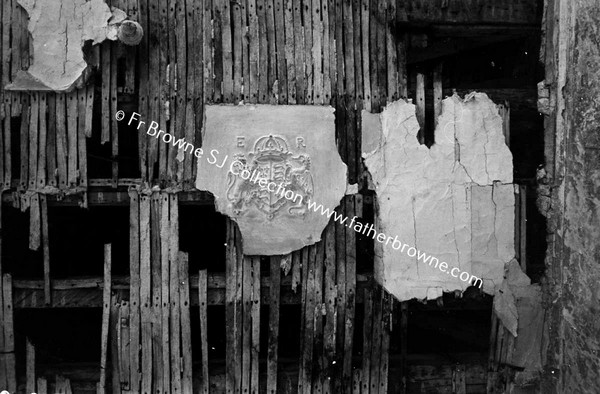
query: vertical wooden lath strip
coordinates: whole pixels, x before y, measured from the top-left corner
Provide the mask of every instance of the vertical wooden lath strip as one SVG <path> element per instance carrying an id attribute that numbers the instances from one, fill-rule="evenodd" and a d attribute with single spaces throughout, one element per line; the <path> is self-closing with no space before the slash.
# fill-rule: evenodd
<path id="1" fill-rule="evenodd" d="M 7 355 L 5 347 L 5 328 L 3 324 L 0 328 L 0 387 L 8 387 L 7 375 L 8 377 L 7 368 Z M 4 310 L 3 281 L 2 250 L 3 233 L 2 226 L 2 204 L 0 204 L 0 321 L 5 322 Z M 0 199 L 1 201 L 4 190 L 3 187 L 0 191 Z"/>
<path id="2" fill-rule="evenodd" d="M 326 366 L 323 359 L 323 310 L 324 306 L 323 301 L 323 277 L 325 245 L 324 239 L 316 245 L 316 254 L 314 276 L 314 293 L 315 301 L 313 322 L 314 328 L 314 345 L 313 362 L 314 366 L 313 377 L 313 393 L 321 393 L 323 389 L 324 371 Z"/>
<path id="3" fill-rule="evenodd" d="M 168 0 L 167 32 L 168 46 L 168 64 L 165 70 L 168 91 L 165 92 L 169 95 L 164 99 L 168 101 L 168 108 L 164 108 L 166 120 L 169 122 L 169 133 L 174 136 L 178 135 L 177 129 L 180 128 L 178 116 L 179 115 L 178 100 L 176 87 L 177 75 L 177 69 L 176 65 L 177 57 L 177 17 L 177 0 Z M 173 145 L 167 144 L 166 148 L 167 154 L 166 163 L 167 179 L 170 184 L 176 184 L 177 180 L 177 167 L 179 162 L 176 158 L 178 152 Z"/>
<path id="4" fill-rule="evenodd" d="M 163 374 L 163 361 L 162 318 L 161 314 L 162 298 L 161 245 L 161 208 L 160 210 L 161 197 L 159 192 L 155 192 L 151 195 L 150 206 L 150 228 L 151 240 L 150 244 L 151 248 L 150 254 L 151 260 L 151 286 L 152 314 L 151 318 L 152 324 L 152 350 L 154 354 L 152 364 L 152 384 L 153 392 L 158 393 L 162 392 L 165 377 Z"/>
<path id="5" fill-rule="evenodd" d="M 313 69 L 313 46 L 312 13 L 312 4 L 313 0 L 302 0 L 301 5 L 302 15 L 304 43 L 304 73 L 306 82 L 305 89 L 306 93 L 305 95 L 307 104 L 313 104 L 313 82 L 314 78 Z"/>
<path id="6" fill-rule="evenodd" d="M 254 258 L 244 257 L 244 258 L 241 268 L 242 278 L 241 282 L 242 290 L 242 302 L 241 341 L 242 361 L 240 365 L 241 373 L 241 388 L 242 392 L 249 392 L 250 388 L 251 370 L 251 353 L 252 349 L 251 334 L 251 329 L 252 323 L 250 310 L 251 308 L 252 282 L 252 265 Z"/>
<path id="7" fill-rule="evenodd" d="M 230 103 L 234 101 L 233 92 L 233 46 L 231 28 L 231 18 L 230 1 L 219 0 L 221 8 L 222 28 L 221 27 L 222 41 L 222 56 L 223 78 L 223 103 Z"/>
<path id="8" fill-rule="evenodd" d="M 12 41 L 10 45 L 11 73 L 11 81 L 13 80 L 17 72 L 22 69 L 20 52 L 21 46 L 21 36 L 23 33 L 22 14 L 23 10 L 16 0 L 12 0 L 12 14 L 9 20 L 5 20 L 4 26 L 11 29 L 11 33 Z M 27 100 L 27 96 L 17 92 L 9 94 L 12 98 L 12 116 L 17 116 L 22 112 L 21 101 L 22 95 L 25 100 Z"/>
<path id="9" fill-rule="evenodd" d="M 157 121 L 159 121 L 159 129 L 168 132 L 167 123 L 167 111 L 166 104 L 169 99 L 170 87 L 168 80 L 167 67 L 167 63 L 169 54 L 168 19 L 168 0 L 161 0 L 158 2 L 159 24 L 159 47 L 157 48 L 159 52 L 159 70 L 158 74 L 153 76 L 159 78 L 159 92 Z M 169 145 L 159 140 L 159 183 L 164 186 L 167 181 L 168 153 Z"/>
<path id="10" fill-rule="evenodd" d="M 344 225 L 335 220 L 336 240 L 335 244 L 336 250 L 336 277 L 337 299 L 336 311 L 337 315 L 336 330 L 336 347 L 337 373 L 335 379 L 333 393 L 342 391 L 342 384 L 344 352 L 344 342 L 346 315 L 346 250 L 345 246 L 346 242 L 346 233 Z M 345 205 L 346 199 L 342 199 L 339 209 L 340 214 L 345 212 Z"/>
<path id="11" fill-rule="evenodd" d="M 378 392 L 379 388 L 380 374 L 380 363 L 381 359 L 380 355 L 382 335 L 382 326 L 381 321 L 382 317 L 381 302 L 381 296 L 382 290 L 380 286 L 376 286 L 372 294 L 373 306 L 372 337 L 373 339 L 371 345 L 371 358 L 370 362 L 371 368 L 369 382 L 370 380 L 370 388 L 371 392 Z"/>
<path id="12" fill-rule="evenodd" d="M 214 102 L 214 77 L 213 66 L 214 62 L 213 53 L 215 43 L 213 40 L 213 0 L 206 0 L 202 2 L 204 7 L 203 24 L 203 44 L 204 74 L 204 103 Z"/>
<path id="13" fill-rule="evenodd" d="M 323 22 L 321 19 L 321 14 L 322 10 L 321 5 L 321 0 L 312 0 L 312 29 L 313 27 L 312 35 L 313 41 L 311 51 L 312 51 L 313 65 L 313 103 L 318 105 L 323 103 L 323 61 L 322 63 L 323 55 Z"/>
<path id="14" fill-rule="evenodd" d="M 150 208 L 150 198 L 146 195 L 140 196 L 140 303 L 141 325 L 141 393 L 146 394 L 150 394 L 152 390 L 152 314 L 151 283 L 151 261 Z"/>
<path id="15" fill-rule="evenodd" d="M 261 293 L 261 283 L 260 260 L 259 256 L 252 259 L 251 276 L 249 279 L 252 283 L 251 306 L 250 310 L 252 326 L 251 331 L 251 359 L 250 394 L 259 394 L 259 361 L 260 339 L 260 321 Z"/>
<path id="16" fill-rule="evenodd" d="M 438 124 L 438 117 L 441 115 L 442 111 L 443 88 L 442 83 L 442 62 L 440 62 L 434 67 L 433 76 L 433 95 L 434 115 L 434 119 L 436 128 Z"/>
<path id="17" fill-rule="evenodd" d="M 331 222 L 326 226 L 325 241 L 324 280 L 323 284 L 324 290 L 324 301 L 326 314 L 323 341 L 323 352 L 324 364 L 327 368 L 324 375 L 323 388 L 323 393 L 332 393 L 331 380 L 331 368 L 336 360 L 335 356 L 336 348 L 336 289 L 336 243 L 335 224 Z"/>
<path id="18" fill-rule="evenodd" d="M 373 312 L 373 306 L 372 291 L 369 287 L 364 289 L 363 305 L 364 309 L 363 322 L 363 344 L 362 367 L 361 382 L 362 392 L 366 393 L 370 393 L 370 379 L 371 357 L 371 353 L 373 336 L 372 332 L 373 324 L 373 320 L 372 316 Z"/>
<path id="19" fill-rule="evenodd" d="M 26 337 L 26 391 L 28 393 L 36 393 L 36 386 L 35 363 L 35 347 L 32 343 L 29 337 Z"/>
<path id="20" fill-rule="evenodd" d="M 161 78 L 160 74 L 166 70 L 160 70 L 160 58 L 161 54 L 160 49 L 160 29 L 159 2 L 156 0 L 149 1 L 148 10 L 148 30 L 144 30 L 149 37 L 148 56 L 149 75 L 148 86 L 148 122 L 156 122 L 155 126 L 160 129 L 162 125 L 161 119 L 160 96 L 161 85 L 160 87 Z M 157 138 L 148 137 L 148 169 L 149 179 L 152 183 L 160 177 L 158 171 L 160 166 L 157 166 L 159 159 L 158 155 L 159 151 L 159 143 L 162 144 Z M 185 62 L 183 66 L 185 77 Z"/>
<path id="21" fill-rule="evenodd" d="M 267 355 L 267 394 L 277 394 L 278 352 L 279 328 L 279 314 L 280 292 L 280 277 L 279 258 L 272 256 L 270 259 L 270 273 L 269 314 L 268 354 Z"/>
<path id="22" fill-rule="evenodd" d="M 178 1 L 175 6 L 176 8 L 176 35 L 177 77 L 175 81 L 177 88 L 177 95 L 175 128 L 176 138 L 187 138 L 187 129 L 189 122 L 187 117 L 191 115 L 191 106 L 187 106 L 188 94 L 187 66 L 186 17 L 186 5 L 185 1 Z M 186 171 L 187 160 L 182 161 L 176 160 L 176 164 L 177 168 L 176 173 L 177 183 L 181 185 L 185 179 L 185 175 L 190 173 Z"/>
<path id="23" fill-rule="evenodd" d="M 259 102 L 259 86 L 260 74 L 259 69 L 260 47 L 260 43 L 262 40 L 259 35 L 259 14 L 262 10 L 257 10 L 257 0 L 247 0 L 246 9 L 247 7 L 248 30 L 249 52 L 249 76 L 245 78 L 245 96 L 251 104 Z M 266 62 L 265 65 L 260 67 L 266 69 Z M 247 85 L 246 81 L 250 81 Z M 266 81 L 264 85 L 266 88 Z"/>
<path id="24" fill-rule="evenodd" d="M 130 274 L 130 290 L 129 294 L 130 306 L 130 322 L 129 326 L 130 330 L 130 371 L 131 369 L 130 386 L 132 392 L 140 392 L 140 361 L 139 357 L 140 331 L 140 231 L 140 215 L 139 196 L 136 191 L 129 191 L 130 203 L 130 215 L 129 222 L 130 240 L 129 244 Z"/>
<path id="25" fill-rule="evenodd" d="M 34 250 L 38 250 L 41 244 L 41 229 L 40 206 L 39 197 L 38 193 L 34 193 L 29 199 L 30 200 L 29 219 L 29 249 Z M 25 194 L 24 198 L 28 198 Z"/>
<path id="26" fill-rule="evenodd" d="M 226 282 L 225 297 L 225 309 L 226 327 L 230 327 L 226 332 L 226 377 L 225 385 L 227 394 L 231 394 L 236 392 L 235 387 L 235 381 L 234 372 L 237 367 L 235 363 L 235 354 L 234 342 L 238 327 L 235 323 L 235 305 L 236 277 L 237 273 L 236 269 L 236 264 L 234 230 L 234 224 L 230 219 L 226 219 L 226 278 L 229 278 Z"/>
<path id="27" fill-rule="evenodd" d="M 209 379 L 208 352 L 208 334 L 207 329 L 208 325 L 207 316 L 208 318 L 207 311 L 208 304 L 207 295 L 207 270 L 199 270 L 198 281 L 199 307 L 200 330 L 201 342 L 201 373 L 200 394 L 208 394 L 210 385 Z"/>
<path id="28" fill-rule="evenodd" d="M 278 55 L 284 51 L 285 56 L 278 56 L 279 69 L 278 78 L 279 76 L 279 103 L 295 104 L 297 99 L 295 52 L 294 11 L 294 0 L 275 0 L 278 11 L 281 7 L 281 11 L 275 16 L 276 23 L 275 34 L 277 34 L 277 51 Z M 287 102 L 285 99 L 287 92 Z"/>
<path id="29" fill-rule="evenodd" d="M 120 380 L 120 384 L 119 388 L 121 388 L 125 391 L 129 391 L 131 374 L 130 369 L 130 351 L 129 353 L 130 339 L 129 335 L 130 333 L 129 325 L 130 321 L 130 315 L 129 302 L 123 299 L 118 309 L 118 319 L 117 323 L 119 340 L 118 343 L 118 364 L 120 368 L 119 374 Z"/>
<path id="30" fill-rule="evenodd" d="M 197 35 L 187 33 L 187 51 L 185 60 L 187 63 L 187 74 L 185 100 L 185 125 L 184 134 L 186 142 L 193 144 L 195 135 L 196 115 L 194 103 L 196 91 L 194 74 L 195 63 L 195 59 Z M 195 158 L 189 151 L 184 153 L 184 185 L 187 189 L 193 183 L 192 174 L 192 165 L 196 163 Z M 194 18 L 195 8 L 192 1 L 188 0 L 185 6 L 185 13 L 186 29 L 191 32 L 194 28 Z"/>
<path id="31" fill-rule="evenodd" d="M 44 293 L 45 305 L 49 306 L 52 304 L 51 297 L 50 263 L 49 246 L 50 241 L 49 238 L 49 233 L 48 226 L 49 228 L 47 201 L 46 195 L 40 193 L 40 209 L 41 231 L 41 237 L 43 252 L 44 287 Z"/>
<path id="32" fill-rule="evenodd" d="M 83 187 L 87 187 L 87 136 L 91 134 L 92 124 L 91 126 L 93 108 L 93 104 L 87 104 L 89 91 L 94 89 L 88 87 L 88 89 L 83 88 L 79 90 L 78 123 L 78 161 L 79 185 Z M 115 184 L 116 180 L 113 172 L 113 186 L 117 186 Z M 115 106 L 112 118 L 114 119 L 114 115 L 116 112 L 116 106 Z M 93 100 L 93 94 L 91 94 L 91 100 Z M 114 122 L 116 129 L 116 119 Z"/>
<path id="33" fill-rule="evenodd" d="M 12 288 L 12 278 L 10 274 L 4 274 L 3 277 L 2 289 L 3 293 L 3 320 L 4 342 L 4 354 L 6 373 L 7 388 L 9 392 L 16 392 L 17 388 L 16 363 L 14 337 L 13 305 Z"/>
<path id="34" fill-rule="evenodd" d="M 30 108 L 28 102 L 24 101 L 21 115 L 20 136 L 20 163 L 21 167 L 19 187 L 24 190 L 27 186 L 28 176 L 28 169 L 29 159 L 28 155 L 29 151 L 29 138 L 30 116 Z"/>
<path id="35" fill-rule="evenodd" d="M 331 53 L 334 49 L 332 38 L 330 34 L 331 30 L 330 21 L 329 0 L 320 0 L 321 4 L 322 34 L 322 42 L 323 50 L 322 54 L 323 92 L 322 102 L 325 104 L 330 104 L 331 96 L 331 66 L 330 61 L 331 57 Z"/>
<path id="36" fill-rule="evenodd" d="M 113 293 L 110 305 L 110 309 L 109 343 L 110 349 L 109 351 L 110 359 L 108 363 L 110 367 L 110 371 L 109 375 L 111 379 L 111 394 L 121 394 L 120 360 L 119 357 L 119 345 L 121 341 L 119 336 L 120 332 L 119 314 L 120 304 L 120 297 L 117 293 Z"/>
<path id="37" fill-rule="evenodd" d="M 269 44 L 267 21 L 268 13 L 272 13 L 272 5 L 268 10 L 267 7 L 268 0 L 255 0 L 257 16 L 257 30 L 256 32 L 258 41 L 258 82 L 257 103 L 267 104 L 269 101 L 269 69 L 270 65 L 269 58 Z"/>
<path id="38" fill-rule="evenodd" d="M 197 147 L 202 146 L 202 132 L 204 113 L 204 102 L 205 98 L 204 93 L 204 54 L 203 50 L 204 44 L 204 2 L 194 2 L 194 11 L 193 24 L 199 29 L 195 32 L 194 51 L 194 64 L 193 68 L 194 78 L 193 111 L 195 115 L 195 122 L 193 132 L 193 139 L 192 143 Z M 193 189 L 197 175 L 197 161 L 195 156 L 188 150 L 187 154 L 192 168 L 192 173 L 190 183 L 190 187 Z"/>
<path id="39" fill-rule="evenodd" d="M 171 235 L 170 210 L 170 201 L 168 193 L 164 192 L 160 194 L 160 246 L 161 290 L 161 303 L 160 307 L 161 319 L 162 362 L 162 369 L 163 383 L 162 390 L 166 393 L 171 392 L 170 385 L 171 366 L 170 359 L 170 313 L 170 296 L 169 292 L 170 286 L 170 266 L 169 255 L 170 251 L 169 244 L 169 239 Z"/>
<path id="40" fill-rule="evenodd" d="M 63 189 L 68 186 L 67 171 L 67 140 L 66 117 L 66 106 L 67 94 L 56 94 L 56 151 L 58 174 L 58 182 L 59 188 Z"/>
<path id="41" fill-rule="evenodd" d="M 243 380 L 242 372 L 243 356 L 243 326 L 244 322 L 243 317 L 243 289 L 244 285 L 243 280 L 244 271 L 243 269 L 244 259 L 241 234 L 238 225 L 234 226 L 233 240 L 235 247 L 235 269 L 236 273 L 235 278 L 235 310 L 234 319 L 236 326 L 240 327 L 234 339 L 233 347 L 235 350 L 235 363 L 236 367 L 234 371 L 234 377 L 236 390 L 243 390 L 242 384 Z"/>
<path id="42" fill-rule="evenodd" d="M 344 21 L 343 6 L 343 2 L 348 0 L 334 0 L 335 6 L 335 34 L 336 56 L 336 63 L 334 68 L 336 71 L 337 80 L 336 81 L 336 87 L 333 94 L 338 97 L 348 93 L 345 86 L 344 81 L 347 70 L 345 70 L 344 45 L 344 38 L 347 33 Z M 333 10 L 330 7 L 330 12 Z"/>
<path id="43" fill-rule="evenodd" d="M 68 184 L 71 188 L 76 186 L 78 181 L 77 155 L 78 147 L 78 110 L 77 95 L 76 91 L 66 94 L 67 102 L 67 134 L 68 156 Z"/>
<path id="44" fill-rule="evenodd" d="M 246 30 L 244 13 L 242 9 L 243 5 L 243 1 L 230 2 L 231 9 L 232 43 L 233 73 L 233 80 L 232 83 L 233 89 L 231 102 L 236 103 L 242 101 L 242 88 L 247 89 L 248 85 L 245 80 L 248 76 L 248 48 L 242 41 L 242 31 Z"/>
<path id="45" fill-rule="evenodd" d="M 354 45 L 354 27 L 352 7 L 352 0 L 342 0 L 343 30 L 344 58 L 345 94 L 349 97 L 353 98 L 356 97 L 355 70 Z"/>
<path id="46" fill-rule="evenodd" d="M 110 127 L 112 118 L 110 115 L 110 84 L 111 80 L 110 75 L 111 69 L 110 42 L 104 42 L 101 46 L 101 78 L 102 82 L 101 89 L 102 94 L 101 103 L 101 143 L 103 144 L 110 141 Z M 146 31 L 145 27 L 143 31 Z"/>
<path id="47" fill-rule="evenodd" d="M 268 67 L 267 85 L 268 103 L 273 104 L 277 104 L 277 94 L 275 91 L 275 85 L 278 80 L 278 60 L 276 49 L 279 44 L 275 41 L 280 39 L 280 35 L 284 34 L 284 31 L 280 31 L 276 39 L 275 23 L 275 19 L 280 12 L 283 16 L 283 9 L 281 9 L 281 2 L 284 0 L 276 0 L 276 1 L 280 8 L 276 10 L 274 0 L 264 0 L 265 4 L 266 32 L 267 41 Z M 285 42 L 285 36 L 283 38 L 282 42 Z M 283 59 L 284 65 L 285 63 L 285 59 Z"/>
<path id="48" fill-rule="evenodd" d="M 181 383 L 181 393 L 192 393 L 192 353 L 191 332 L 190 309 L 190 301 L 189 292 L 190 284 L 189 282 L 188 257 L 187 253 L 179 252 L 178 258 L 179 274 L 180 318 L 181 318 L 181 353 L 182 361 L 181 372 L 182 376 Z"/>
<path id="49" fill-rule="evenodd" d="M 142 117 L 148 119 L 149 115 L 148 108 L 148 104 L 149 90 L 148 92 L 149 71 L 148 67 L 149 63 L 148 45 L 149 39 L 149 34 L 144 34 L 140 43 L 137 47 L 138 51 L 139 93 L 138 111 Z M 147 163 L 147 139 L 145 135 L 140 134 L 138 137 L 138 150 L 140 159 L 141 181 L 149 181 L 149 177 Z M 148 32 L 148 0 L 138 0 L 139 18 L 139 22 L 144 32 Z"/>
<path id="50" fill-rule="evenodd" d="M 39 128 L 38 149 L 36 153 L 38 155 L 36 175 L 37 180 L 36 187 L 43 188 L 46 184 L 46 168 L 47 164 L 46 157 L 47 135 L 47 102 L 45 93 L 39 93 Z"/>
<path id="51" fill-rule="evenodd" d="M 387 72 L 388 76 L 387 81 L 388 91 L 387 89 L 388 102 L 396 100 L 400 97 L 399 90 L 398 61 L 396 45 L 396 40 L 392 26 L 396 15 L 396 9 L 395 0 L 387 0 L 385 24 L 387 59 Z"/>
<path id="52" fill-rule="evenodd" d="M 184 393 L 181 378 L 182 367 L 181 360 L 181 336 L 180 301 L 181 303 L 179 281 L 179 263 L 178 259 L 179 251 L 179 215 L 178 198 L 177 194 L 169 194 L 170 203 L 170 260 L 170 291 L 169 296 L 171 304 L 170 325 L 170 340 L 171 356 L 170 360 L 171 370 L 171 380 L 170 384 L 172 393 Z"/>
<path id="53" fill-rule="evenodd" d="M 346 254 L 345 291 L 346 295 L 345 329 L 344 338 L 344 350 L 343 373 L 346 389 L 349 393 L 352 379 L 352 364 L 354 329 L 355 309 L 356 269 L 356 234 L 353 229 L 346 228 L 345 250 Z M 351 218 L 355 216 L 355 211 L 354 196 L 346 196 L 345 212 L 346 216 Z"/>
<path id="54" fill-rule="evenodd" d="M 293 23 L 294 39 L 295 72 L 296 82 L 296 100 L 298 104 L 306 104 L 306 95 L 305 78 L 306 74 L 304 69 L 305 59 L 305 52 L 304 41 L 302 31 L 302 0 L 292 0 Z"/>
<path id="55" fill-rule="evenodd" d="M 362 58 L 363 54 L 361 50 L 361 35 L 362 31 L 361 26 L 361 0 L 352 0 L 353 30 L 353 49 L 354 59 L 355 81 L 355 91 L 354 98 L 357 103 L 363 100 L 364 96 L 362 62 Z"/>
<path id="56" fill-rule="evenodd" d="M 31 99 L 29 132 L 28 136 L 22 136 L 22 138 L 29 138 L 29 162 L 28 166 L 29 170 L 28 183 L 30 189 L 34 189 L 37 187 L 38 153 L 38 135 L 40 100 L 39 93 L 35 93 L 31 95 Z"/>
<path id="57" fill-rule="evenodd" d="M 111 299 L 111 275 L 112 269 L 111 264 L 112 260 L 111 253 L 111 244 L 104 244 L 104 261 L 103 294 L 102 326 L 101 331 L 100 380 L 98 384 L 98 393 L 106 393 L 107 364 L 108 344 L 110 319 Z"/>
<path id="58" fill-rule="evenodd" d="M 408 332 L 408 303 L 409 302 L 405 301 L 400 304 L 400 369 L 401 391 L 403 394 L 407 393 L 408 379 L 407 350 L 408 338 L 407 334 Z"/>
<path id="59" fill-rule="evenodd" d="M 56 132 L 57 128 L 56 121 L 56 105 L 57 95 L 53 93 L 49 93 L 47 96 L 47 113 L 48 121 L 47 119 L 46 156 L 46 169 L 47 182 L 50 186 L 57 187 L 57 159 L 56 155 L 57 137 Z"/>
<path id="60" fill-rule="evenodd" d="M 420 144 L 424 142 L 424 135 L 426 128 L 425 105 L 425 76 L 421 73 L 417 73 L 416 78 L 416 116 L 420 126 L 419 137 Z"/>
<path id="61" fill-rule="evenodd" d="M 379 392 L 384 393 L 388 393 L 388 381 L 389 359 L 390 336 L 391 326 L 391 296 L 384 290 L 382 290 L 382 319 L 380 324 L 382 325 L 382 331 L 381 333 L 382 337 L 381 341 L 380 362 L 379 389 L 378 387 Z"/>

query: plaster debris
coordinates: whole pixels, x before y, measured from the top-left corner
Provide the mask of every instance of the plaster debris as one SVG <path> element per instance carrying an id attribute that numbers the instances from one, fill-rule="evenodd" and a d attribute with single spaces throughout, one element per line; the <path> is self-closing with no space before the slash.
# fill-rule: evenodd
<path id="1" fill-rule="evenodd" d="M 16 75 L 13 82 L 6 86 L 6 90 L 69 91 L 86 78 L 85 73 L 87 66 L 82 49 L 86 41 L 91 41 L 93 45 L 100 43 L 106 39 L 113 40 L 117 39 L 118 26 L 127 16 L 124 11 L 117 9 L 111 10 L 104 0 L 62 0 L 58 2 L 54 0 L 18 0 L 19 4 L 25 9 L 29 16 L 28 30 L 31 34 L 33 50 L 33 62 L 27 71 L 19 71 Z"/>
<path id="2" fill-rule="evenodd" d="M 542 369 L 540 351 L 543 334 L 544 311 L 542 304 L 541 286 L 537 284 L 531 284 L 531 280 L 522 270 L 517 261 L 513 259 L 505 267 L 504 280 L 497 291 L 494 298 L 494 312 L 505 326 L 516 339 L 511 350 L 512 357 L 509 361 L 511 365 L 531 371 L 536 371 Z"/>
<path id="3" fill-rule="evenodd" d="M 283 255 L 319 241 L 323 230 L 329 221 L 329 217 L 308 207 L 308 202 L 313 201 L 332 212 L 346 193 L 347 168 L 338 154 L 335 138 L 334 109 L 330 107 L 314 106 L 280 106 L 262 105 L 216 106 L 206 105 L 203 133 L 203 156 L 199 158 L 196 185 L 197 189 L 210 191 L 214 196 L 217 210 L 229 216 L 238 223 L 243 239 L 243 249 L 245 255 Z M 284 193 L 290 192 L 301 197 L 291 200 L 281 196 L 280 184 Z M 261 187 L 257 178 L 265 178 L 269 189 Z"/>
<path id="4" fill-rule="evenodd" d="M 435 144 L 430 148 L 417 142 L 419 126 L 415 114 L 415 106 L 404 101 L 397 101 L 388 105 L 381 114 L 371 114 L 363 111 L 363 156 L 376 190 L 379 207 L 378 231 L 393 237 L 397 235 L 399 240 L 447 263 L 449 267 L 445 273 L 388 245 L 382 245 L 375 267 L 376 278 L 400 300 L 434 298 L 441 296 L 443 291 L 463 290 L 470 285 L 450 275 L 452 267 L 484 279 L 483 291 L 493 295 L 496 286 L 502 282 L 504 265 L 514 257 L 514 187 L 512 183 L 512 156 L 504 141 L 501 119 L 494 104 L 484 93 L 472 93 L 463 100 L 456 95 L 442 101 L 443 108 L 435 133 Z"/>

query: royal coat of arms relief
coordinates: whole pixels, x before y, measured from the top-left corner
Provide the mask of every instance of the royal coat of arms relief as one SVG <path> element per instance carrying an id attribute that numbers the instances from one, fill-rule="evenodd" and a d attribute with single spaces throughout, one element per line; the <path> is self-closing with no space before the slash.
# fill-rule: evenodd
<path id="1" fill-rule="evenodd" d="M 255 140 L 250 151 L 246 151 L 246 144 L 245 137 L 237 137 L 237 147 L 243 151 L 235 154 L 234 159 L 236 160 L 228 174 L 227 189 L 227 199 L 234 214 L 239 217 L 246 215 L 261 215 L 269 221 L 279 216 L 305 217 L 308 203 L 313 196 L 314 191 L 310 157 L 306 152 L 306 148 L 303 137 L 296 138 L 296 153 L 290 150 L 288 141 L 284 137 L 277 135 L 264 135 Z M 260 186 L 258 180 L 263 179 L 268 183 L 269 187 Z"/>

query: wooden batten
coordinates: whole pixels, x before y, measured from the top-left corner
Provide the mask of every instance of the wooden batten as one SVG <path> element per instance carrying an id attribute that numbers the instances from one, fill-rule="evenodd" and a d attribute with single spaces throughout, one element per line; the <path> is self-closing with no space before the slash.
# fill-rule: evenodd
<path id="1" fill-rule="evenodd" d="M 190 284 L 189 280 L 188 259 L 187 253 L 179 252 L 178 256 L 179 278 L 179 286 L 181 330 L 181 356 L 182 360 L 181 365 L 181 393 L 189 393 L 193 392 L 192 385 L 192 353 L 191 332 L 190 309 L 190 303 L 189 290 Z"/>
<path id="2" fill-rule="evenodd" d="M 101 341 L 100 364 L 100 380 L 97 387 L 97 392 L 102 394 L 106 393 L 107 381 L 107 363 L 109 340 L 109 331 L 112 299 L 111 298 L 111 264 L 112 260 L 111 253 L 111 244 L 106 244 L 104 248 L 104 270 L 103 293 L 102 325 L 101 330 Z"/>
<path id="3" fill-rule="evenodd" d="M 208 394 L 210 385 L 208 358 L 208 331 L 207 333 L 208 324 L 207 317 L 208 319 L 207 310 L 208 305 L 207 298 L 207 270 L 200 270 L 198 276 L 199 313 L 200 323 L 201 349 L 201 373 L 200 394 Z"/>
<path id="4" fill-rule="evenodd" d="M 139 357 L 140 349 L 140 288 L 141 284 L 140 279 L 140 199 L 138 193 L 133 190 L 129 192 L 130 200 L 130 216 L 129 220 L 130 232 L 130 249 L 129 260 L 130 268 L 130 283 L 129 306 L 130 311 L 129 332 L 130 344 L 129 348 L 130 354 L 130 390 L 133 392 L 139 392 L 140 388 L 140 377 L 139 373 L 140 367 L 140 361 Z"/>
<path id="5" fill-rule="evenodd" d="M 35 364 L 36 360 L 35 353 L 35 347 L 32 343 L 29 338 L 26 338 L 26 393 L 36 393 L 36 375 Z"/>
<path id="6" fill-rule="evenodd" d="M 279 259 L 276 257 L 270 257 L 270 291 L 269 318 L 268 350 L 267 359 L 267 394 L 277 393 L 277 376 L 279 328 L 280 283 L 281 273 L 280 275 Z"/>

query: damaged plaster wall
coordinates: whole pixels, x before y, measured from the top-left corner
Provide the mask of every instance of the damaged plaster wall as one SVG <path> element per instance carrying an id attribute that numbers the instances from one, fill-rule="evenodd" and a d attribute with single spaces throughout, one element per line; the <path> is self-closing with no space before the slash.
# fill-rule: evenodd
<path id="1" fill-rule="evenodd" d="M 547 38 L 545 52 L 546 75 L 545 84 L 549 89 L 551 108 L 546 119 L 546 179 L 540 180 L 545 194 L 538 196 L 538 205 L 548 218 L 548 248 L 546 258 L 546 278 L 544 286 L 547 337 L 544 344 L 544 378 L 541 393 L 597 393 L 600 386 L 600 320 L 598 316 L 600 301 L 600 150 L 600 32 L 598 26 L 600 19 L 600 3 L 596 0 L 573 0 L 568 2 L 548 2 L 546 20 Z"/>
<path id="2" fill-rule="evenodd" d="M 238 223 L 243 239 L 244 255 L 283 255 L 319 241 L 323 230 L 329 221 L 329 217 L 308 207 L 309 200 L 323 205 L 323 209 L 335 210 L 346 191 L 347 168 L 338 153 L 335 137 L 334 108 L 321 106 L 223 105 L 206 105 L 203 132 L 203 154 L 198 160 L 196 189 L 210 191 L 214 196 L 217 210 L 230 217 Z M 302 198 L 285 199 L 278 190 L 281 184 L 282 189 Z M 271 191 L 259 185 L 258 178 L 263 178 L 275 185 L 270 187 Z M 245 180 L 241 174 L 245 169 L 250 178 Z"/>
<path id="3" fill-rule="evenodd" d="M 504 266 L 514 258 L 514 196 L 512 156 L 504 141 L 501 118 L 494 103 L 483 93 L 472 93 L 463 100 L 456 95 L 442 101 L 443 108 L 435 133 L 435 144 L 430 148 L 417 142 L 419 127 L 415 114 L 415 106 L 402 100 L 389 104 L 380 115 L 363 112 L 363 156 L 374 183 L 379 205 L 378 230 L 389 236 L 397 236 L 400 241 L 438 258 L 440 262 L 445 261 L 449 267 L 446 273 L 393 248 L 391 244 L 381 246 L 376 259 L 376 275 L 381 284 L 400 300 L 434 298 L 441 296 L 443 291 L 464 290 L 470 285 L 452 276 L 449 271 L 454 267 L 484 279 L 483 290 L 490 295 L 503 280 Z"/>
<path id="4" fill-rule="evenodd" d="M 126 14 L 118 9 L 111 10 L 103 0 L 18 0 L 19 4 L 25 9 L 29 16 L 28 30 L 31 34 L 33 50 L 33 62 L 27 71 L 19 71 L 12 84 L 6 86 L 6 90 L 40 90 L 67 91 L 73 88 L 81 77 L 85 78 L 84 73 L 87 67 L 82 48 L 86 40 L 96 44 L 100 43 L 106 39 L 117 40 L 117 25 L 126 18 Z"/>

